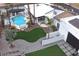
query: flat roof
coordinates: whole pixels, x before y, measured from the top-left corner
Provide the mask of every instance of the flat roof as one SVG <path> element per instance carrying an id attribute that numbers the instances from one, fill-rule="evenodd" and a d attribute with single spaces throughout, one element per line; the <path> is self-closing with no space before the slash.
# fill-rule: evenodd
<path id="1" fill-rule="evenodd" d="M 38 17 L 43 16 L 48 12 L 52 10 L 53 10 L 53 8 L 49 6 L 43 4 L 39 4 L 39 6 L 35 5 L 35 17 Z M 32 14 L 33 16 L 34 14 L 33 8 L 34 9 L 33 5 L 29 5 L 30 7 L 30 11 Z M 24 6 L 27 7 L 27 5 Z"/>
<path id="2" fill-rule="evenodd" d="M 67 11 L 64 11 L 64 12 L 60 14 L 55 17 L 56 18 L 59 20 L 62 18 L 70 17 L 71 16 L 75 16 L 75 15 Z"/>
<path id="3" fill-rule="evenodd" d="M 68 22 L 77 28 L 79 28 L 79 19 L 77 18 L 73 19 Z"/>
<path id="4" fill-rule="evenodd" d="M 39 6 L 35 5 L 35 16 L 34 14 L 34 10 L 33 5 L 30 5 L 30 13 L 36 17 L 45 16 L 49 16 L 47 17 L 52 18 L 59 14 L 63 12 L 63 11 L 56 8 L 56 9 L 47 5 L 43 4 L 39 4 Z M 27 8 L 27 5 L 24 6 Z"/>

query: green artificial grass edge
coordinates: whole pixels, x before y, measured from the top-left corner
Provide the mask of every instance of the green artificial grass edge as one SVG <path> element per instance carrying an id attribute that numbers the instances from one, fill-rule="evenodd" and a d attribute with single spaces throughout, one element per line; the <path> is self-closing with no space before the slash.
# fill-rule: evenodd
<path id="1" fill-rule="evenodd" d="M 42 28 L 36 28 L 28 32 L 23 31 L 21 32 L 17 32 L 17 34 L 15 38 L 15 40 L 18 39 L 23 39 L 29 42 L 34 42 L 43 37 L 47 35 L 46 34 Z"/>
<path id="2" fill-rule="evenodd" d="M 48 47 L 37 51 L 26 54 L 24 55 L 29 56 L 66 56 L 64 52 L 56 45 L 53 46 L 49 47 Z"/>

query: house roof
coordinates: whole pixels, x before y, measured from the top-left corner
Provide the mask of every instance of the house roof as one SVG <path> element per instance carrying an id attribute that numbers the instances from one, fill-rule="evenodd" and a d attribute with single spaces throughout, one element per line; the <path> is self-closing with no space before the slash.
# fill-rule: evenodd
<path id="1" fill-rule="evenodd" d="M 21 12 L 25 10 L 23 9 L 12 9 L 8 11 L 10 12 L 8 13 L 12 13 Z"/>
<path id="2" fill-rule="evenodd" d="M 74 16 L 76 15 L 69 13 L 71 12 L 64 11 L 64 12 L 54 17 L 57 18 L 59 20 L 62 18 L 71 17 L 69 16 Z"/>
<path id="3" fill-rule="evenodd" d="M 0 8 L 5 7 L 6 7 L 6 4 L 4 3 L 0 3 Z"/>
<path id="4" fill-rule="evenodd" d="M 77 18 L 73 19 L 68 22 L 70 23 L 77 28 L 79 28 L 79 19 Z"/>
<path id="5" fill-rule="evenodd" d="M 0 8 L 8 8 L 18 6 L 24 5 L 26 3 L 0 3 Z"/>
<path id="6" fill-rule="evenodd" d="M 70 3 L 70 7 L 71 6 L 75 8 L 79 9 L 79 3 Z"/>

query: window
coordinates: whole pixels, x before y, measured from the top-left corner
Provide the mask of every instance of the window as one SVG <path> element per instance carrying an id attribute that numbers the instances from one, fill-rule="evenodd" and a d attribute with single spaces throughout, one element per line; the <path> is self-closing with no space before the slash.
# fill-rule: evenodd
<path id="1" fill-rule="evenodd" d="M 60 24 L 58 22 L 57 24 L 57 30 L 59 30 L 59 28 Z"/>

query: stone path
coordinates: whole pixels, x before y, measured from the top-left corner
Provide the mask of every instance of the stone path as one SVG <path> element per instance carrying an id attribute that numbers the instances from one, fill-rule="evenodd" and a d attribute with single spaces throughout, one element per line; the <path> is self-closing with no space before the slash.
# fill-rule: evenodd
<path id="1" fill-rule="evenodd" d="M 43 38 L 39 39 L 38 41 L 34 43 L 30 43 L 23 40 L 19 39 L 16 41 L 14 43 L 17 49 L 19 49 L 19 50 L 24 52 L 25 54 L 28 53 L 36 51 L 47 47 L 55 45 L 57 43 L 49 44 L 51 45 L 42 46 L 42 41 L 41 40 L 45 39 Z"/>
<path id="2" fill-rule="evenodd" d="M 0 39 L 0 56 L 11 56 L 22 55 L 24 53 L 20 51 L 16 48 L 10 48 L 10 44 L 8 44 L 8 41 L 6 41 L 5 33 L 3 32 Z"/>
<path id="3" fill-rule="evenodd" d="M 57 44 L 63 51 L 67 56 L 72 56 L 73 53 L 75 53 L 75 49 L 73 47 L 63 40 L 57 43 Z"/>
<path id="4" fill-rule="evenodd" d="M 11 50 L 9 48 L 8 42 L 5 40 L 5 36 L 3 31 L 0 39 L 0 52 L 1 54 L 6 52 L 7 51 Z"/>

